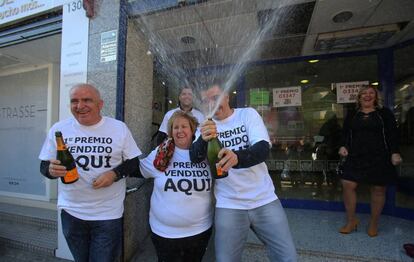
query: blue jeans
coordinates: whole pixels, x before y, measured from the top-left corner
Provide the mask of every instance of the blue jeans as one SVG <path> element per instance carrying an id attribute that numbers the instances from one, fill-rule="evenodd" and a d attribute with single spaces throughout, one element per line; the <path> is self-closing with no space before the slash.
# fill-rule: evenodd
<path id="1" fill-rule="evenodd" d="M 256 235 L 265 245 L 268 255 L 270 261 L 287 261 L 292 262 L 297 260 L 296 250 L 291 235 L 287 219 L 284 211 L 279 200 L 276 200 L 268 204 L 251 210 L 243 210 L 220 208 L 216 208 L 215 219 L 215 244 L 216 258 L 217 262 L 237 262 L 241 261 L 243 249 L 248 236 L 249 228 L 251 228 Z"/>
<path id="2" fill-rule="evenodd" d="M 123 231 L 122 218 L 110 220 L 91 221 L 87 221 L 79 219 L 62 210 L 61 215 L 63 233 L 68 244 L 70 250 L 76 262 L 111 262 L 118 261 L 121 254 Z"/>

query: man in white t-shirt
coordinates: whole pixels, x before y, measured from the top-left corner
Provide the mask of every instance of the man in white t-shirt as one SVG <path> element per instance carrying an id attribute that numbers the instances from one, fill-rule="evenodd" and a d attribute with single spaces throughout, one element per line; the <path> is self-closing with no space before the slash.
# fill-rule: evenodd
<path id="1" fill-rule="evenodd" d="M 201 92 L 202 102 L 208 108 L 214 108 L 217 103 L 219 104 L 212 120 L 207 120 L 201 124 L 200 130 L 201 134 L 190 148 L 190 156 L 192 161 L 197 163 L 205 159 L 207 154 L 207 141 L 216 136 L 221 141 L 223 148 L 218 155 L 221 159 L 218 164 L 229 173 L 228 177 L 216 180 L 214 191 L 216 199 L 215 226 L 215 239 L 216 261 L 221 262 L 236 262 L 241 261 L 241 256 L 250 228 L 265 245 L 270 261 L 296 261 L 297 257 L 295 247 L 291 235 L 285 213 L 275 193 L 275 189 L 264 160 L 268 157 L 270 142 L 266 128 L 260 115 L 252 108 L 240 108 L 232 109 L 229 104 L 229 96 L 221 88 L 219 84 L 214 84 Z"/>
<path id="2" fill-rule="evenodd" d="M 75 159 L 79 176 L 79 180 L 71 184 L 58 183 L 58 207 L 61 211 L 62 227 L 63 232 L 75 261 L 83 261 L 108 262 L 117 261 L 121 254 L 122 241 L 123 235 L 122 219 L 124 208 L 123 203 L 125 196 L 125 179 L 121 178 L 137 173 L 139 162 L 138 157 L 141 153 L 126 125 L 122 121 L 100 115 L 103 103 L 98 90 L 94 86 L 87 84 L 77 84 L 70 91 L 70 106 L 73 117 L 54 124 L 47 135 L 39 156 L 41 163 L 40 170 L 43 175 L 51 179 L 62 177 L 66 174 L 66 168 L 56 159 L 56 151 L 55 132 L 60 131 L 69 150 Z"/>
<path id="3" fill-rule="evenodd" d="M 198 110 L 194 108 L 193 107 L 193 96 L 192 89 L 189 87 L 183 87 L 180 91 L 178 99 L 179 101 L 179 107 L 168 111 L 165 115 L 158 131 L 157 137 L 156 140 L 158 146 L 166 137 L 167 139 L 167 127 L 168 121 L 172 115 L 175 111 L 180 110 L 185 112 L 189 112 L 196 118 L 199 123 L 202 123 L 204 120 L 204 115 Z"/>

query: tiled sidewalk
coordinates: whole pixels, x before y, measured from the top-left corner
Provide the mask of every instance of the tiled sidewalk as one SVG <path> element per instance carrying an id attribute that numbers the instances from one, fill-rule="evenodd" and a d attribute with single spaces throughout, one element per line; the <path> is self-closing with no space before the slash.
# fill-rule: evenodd
<path id="1" fill-rule="evenodd" d="M 393 217 L 383 216 L 381 218 L 379 235 L 375 238 L 371 238 L 365 233 L 369 215 L 365 214 L 357 214 L 361 221 L 358 231 L 348 235 L 344 235 L 337 233 L 338 228 L 342 226 L 344 222 L 344 213 L 338 212 L 293 209 L 286 209 L 286 211 L 292 233 L 299 255 L 299 261 L 314 262 L 330 262 L 361 261 L 389 262 L 394 261 L 413 262 L 414 260 L 405 254 L 402 245 L 408 242 L 414 243 L 414 221 L 410 221 Z M 0 247 L 0 261 L 5 262 L 59 262 L 68 261 L 52 257 L 31 253 L 17 249 Z M 247 245 L 243 258 L 243 262 L 261 262 L 267 261 L 264 248 L 253 234 L 249 236 L 251 244 Z M 152 255 L 148 257 L 141 257 L 138 261 L 156 261 L 151 251 Z M 206 257 L 205 262 L 213 261 L 210 251 L 210 256 Z"/>

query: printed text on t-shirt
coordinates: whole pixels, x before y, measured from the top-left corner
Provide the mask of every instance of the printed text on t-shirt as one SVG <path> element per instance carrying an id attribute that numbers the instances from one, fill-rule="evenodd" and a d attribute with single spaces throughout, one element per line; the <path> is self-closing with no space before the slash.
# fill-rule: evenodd
<path id="1" fill-rule="evenodd" d="M 164 173 L 167 178 L 165 183 L 164 190 L 166 192 L 170 190 L 177 192 L 182 192 L 188 195 L 192 195 L 194 191 L 198 191 L 198 192 L 211 190 L 211 180 L 207 168 L 207 164 L 204 162 L 199 163 L 185 162 L 172 162 L 171 168 L 167 169 Z M 177 179 L 177 177 L 186 177 L 182 178 Z"/>
<path id="2" fill-rule="evenodd" d="M 242 125 L 242 126 L 231 129 L 233 130 L 228 130 L 221 132 L 218 133 L 218 135 L 219 139 L 222 144 L 222 146 L 226 148 L 230 148 L 234 150 L 240 150 L 245 149 L 249 147 L 249 140 L 246 129 L 245 125 Z"/>
<path id="3" fill-rule="evenodd" d="M 77 165 L 85 171 L 89 171 L 90 167 L 97 168 L 102 168 L 100 167 L 108 168 L 112 167 L 110 163 L 112 150 L 112 138 L 108 137 L 70 137 L 65 139 L 65 143 L 68 144 L 69 143 L 68 149 L 70 153 L 74 155 Z M 77 145 L 69 145 L 74 143 Z"/>

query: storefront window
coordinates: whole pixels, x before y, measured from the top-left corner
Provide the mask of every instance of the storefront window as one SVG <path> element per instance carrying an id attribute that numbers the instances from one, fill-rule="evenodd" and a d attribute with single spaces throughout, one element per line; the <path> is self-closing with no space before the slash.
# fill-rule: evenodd
<path id="1" fill-rule="evenodd" d="M 256 108 L 261 115 L 268 129 L 272 144 L 271 155 L 267 163 L 278 194 L 282 198 L 329 200 L 341 200 L 341 186 L 335 170 L 339 159 L 338 152 L 340 141 L 343 119 L 346 114 L 354 112 L 355 103 L 337 103 L 337 94 L 336 87 L 338 83 L 365 82 L 373 83 L 377 81 L 377 64 L 376 55 L 327 59 L 312 63 L 307 61 L 279 64 L 268 63 L 251 66 L 245 76 L 245 105 Z M 361 186 L 359 196 L 359 202 L 369 202 L 369 190 Z"/>
<path id="2" fill-rule="evenodd" d="M 0 120 L 0 143 L 3 148 L 9 148 L 0 152 L 0 164 L 3 168 L 0 174 L 0 196 L 15 197 L 42 200 L 56 199 L 56 185 L 54 181 L 48 180 L 39 174 L 39 161 L 38 156 L 46 135 L 46 130 L 58 116 L 58 105 L 56 100 L 59 90 L 59 67 L 61 39 L 61 34 L 45 37 L 0 48 L 0 103 L 1 107 Z M 34 30 L 27 32 L 35 36 Z M 22 158 L 24 164 L 17 160 Z"/>
<path id="3" fill-rule="evenodd" d="M 396 199 L 396 204 L 398 207 L 409 208 L 414 208 L 414 72 L 414 62 L 412 59 L 414 56 L 414 45 L 412 45 L 407 47 L 395 50 L 394 56 L 395 72 L 395 110 L 398 121 L 400 125 L 401 135 L 401 153 L 404 161 L 400 168 L 399 180 L 398 181 Z"/>
<path id="4" fill-rule="evenodd" d="M 153 97 L 153 133 L 168 110 L 177 107 L 178 90 L 185 85 L 193 86 L 195 96 L 214 77 L 218 75 L 226 80 L 231 97 L 230 102 L 233 107 L 253 107 L 258 111 L 267 126 L 272 144 L 271 153 L 267 163 L 279 197 L 287 199 L 342 201 L 342 188 L 335 169 L 339 160 L 338 151 L 344 117 L 355 112 L 355 93 L 338 95 L 339 86 L 346 85 L 376 84 L 382 94 L 382 88 L 378 83 L 386 77 L 378 72 L 380 54 L 373 51 L 353 53 L 321 54 L 319 60 L 309 61 L 301 58 L 303 37 L 292 31 L 286 32 L 289 37 L 279 38 L 277 30 L 266 30 L 273 27 L 260 28 L 258 36 L 245 32 L 257 21 L 266 21 L 266 12 L 255 12 L 253 7 L 247 12 L 239 13 L 239 6 L 232 2 L 227 8 L 236 8 L 229 13 L 214 12 L 221 7 L 221 2 L 211 1 L 211 5 L 183 5 L 168 9 L 164 6 L 156 9 L 130 1 L 130 28 L 144 39 L 147 44 L 144 52 L 154 60 Z M 365 185 L 358 185 L 358 202 L 370 203 L 370 190 Z M 413 55 L 404 55 L 404 51 L 397 51 L 395 59 L 408 59 Z M 292 11 L 313 8 L 313 4 L 292 7 Z M 405 160 L 401 173 L 409 172 L 408 159 L 403 155 Z M 394 110 L 400 123 L 404 122 L 402 111 Z M 193 106 L 201 110 L 199 97 L 195 97 Z M 404 66 L 399 66 L 396 60 L 396 71 L 404 72 Z M 394 104 L 403 104 L 401 95 L 396 94 L 396 99 L 401 101 Z M 282 23 L 279 28 L 291 28 Z M 348 99 L 340 100 L 348 95 Z M 288 20 L 294 19 L 290 15 Z M 298 23 L 304 19 L 297 19 Z"/>

